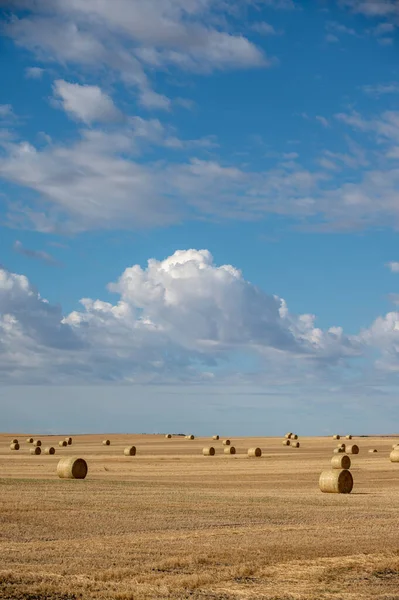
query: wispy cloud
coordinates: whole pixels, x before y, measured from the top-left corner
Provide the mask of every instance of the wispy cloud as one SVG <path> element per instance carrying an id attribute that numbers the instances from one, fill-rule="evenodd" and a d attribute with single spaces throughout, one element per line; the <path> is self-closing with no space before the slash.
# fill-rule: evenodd
<path id="1" fill-rule="evenodd" d="M 394 94 L 399 93 L 399 82 L 393 82 L 385 84 L 364 85 L 361 89 L 367 94 L 379 97 L 383 95 L 390 94 Z"/>
<path id="2" fill-rule="evenodd" d="M 30 67 L 25 69 L 25 74 L 27 78 L 32 79 L 41 79 L 45 70 L 45 69 L 38 67 Z"/>
<path id="3" fill-rule="evenodd" d="M 18 240 L 14 242 L 13 247 L 14 251 L 20 254 L 29 258 L 43 262 L 49 265 L 59 267 L 63 265 L 60 262 L 47 252 L 39 250 L 35 250 L 24 247 L 22 243 Z"/>

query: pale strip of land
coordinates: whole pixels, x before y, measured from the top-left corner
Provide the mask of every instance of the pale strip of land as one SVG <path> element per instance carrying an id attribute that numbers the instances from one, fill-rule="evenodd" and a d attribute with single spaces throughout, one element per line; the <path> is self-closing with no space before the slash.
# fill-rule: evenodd
<path id="1" fill-rule="evenodd" d="M 192 440 L 151 435 L 95 435 L 73 436 L 73 445 L 59 449 L 58 442 L 63 436 L 40 436 L 44 446 L 55 446 L 55 456 L 30 456 L 26 433 L 0 434 L 0 598 L 35 600 L 108 599 L 139 600 L 158 598 L 230 600 L 260 598 L 270 600 L 399 600 L 399 465 L 389 462 L 390 447 L 398 438 L 373 437 L 352 439 L 360 448 L 360 454 L 351 457 L 355 486 L 351 495 L 322 494 L 317 487 L 320 471 L 329 467 L 332 451 L 338 442 L 325 438 L 300 438 L 301 448 L 282 447 L 281 438 L 231 438 L 238 455 L 224 456 L 222 442 L 200 437 Z M 55 472 L 59 457 L 72 455 L 87 459 L 90 471 L 85 481 L 59 480 Z M 247 458 L 248 447 L 261 446 L 263 458 Z M 202 457 L 202 447 L 212 445 L 217 449 L 216 457 Z M 123 447 L 134 444 L 138 448 L 136 457 L 123 456 Z M 17 453 L 9 450 L 11 438 L 19 438 L 22 447 Z M 110 447 L 100 444 L 106 437 L 112 441 Z M 377 448 L 378 454 L 368 454 L 369 448 Z"/>

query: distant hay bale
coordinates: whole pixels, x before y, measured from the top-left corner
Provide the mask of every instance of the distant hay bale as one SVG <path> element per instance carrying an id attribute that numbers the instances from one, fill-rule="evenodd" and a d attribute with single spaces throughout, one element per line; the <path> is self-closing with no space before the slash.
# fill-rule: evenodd
<path id="1" fill-rule="evenodd" d="M 369 449 L 369 451 L 367 452 L 372 453 L 377 453 L 377 449 Z"/>
<path id="2" fill-rule="evenodd" d="M 40 455 L 41 453 L 41 448 L 40 446 L 37 446 L 30 448 L 30 454 L 33 455 Z"/>
<path id="3" fill-rule="evenodd" d="M 110 445 L 110 440 L 108 439 L 104 440 L 103 439 L 102 444 L 108 446 Z"/>
<path id="4" fill-rule="evenodd" d="M 334 455 L 335 454 L 343 453 L 346 451 L 340 447 L 338 447 L 333 450 Z"/>
<path id="5" fill-rule="evenodd" d="M 65 440 L 67 443 L 67 445 L 71 445 L 72 443 L 72 437 L 66 437 Z"/>
<path id="6" fill-rule="evenodd" d="M 345 439 L 351 440 L 352 439 L 352 435 L 349 434 L 345 436 L 347 438 Z"/>
<path id="7" fill-rule="evenodd" d="M 290 443 L 290 439 L 286 438 L 288 439 L 284 439 L 282 442 L 283 445 L 286 446 L 290 446 L 291 442 Z"/>
<path id="8" fill-rule="evenodd" d="M 324 493 L 337 493 L 348 494 L 352 491 L 353 487 L 353 479 L 352 475 L 349 470 L 343 469 L 344 470 L 333 469 L 331 470 L 322 472 L 319 479 L 319 486 L 320 490 Z"/>
<path id="9" fill-rule="evenodd" d="M 53 447 L 47 447 L 44 449 L 44 453 L 47 455 L 54 455 L 55 453 L 55 448 Z"/>
<path id="10" fill-rule="evenodd" d="M 18 439 L 15 438 L 11 440 L 10 444 L 17 444 L 19 443 Z"/>
<path id="11" fill-rule="evenodd" d="M 167 439 L 171 439 L 172 437 L 172 435 L 170 434 L 166 434 L 165 437 Z"/>
<path id="12" fill-rule="evenodd" d="M 189 440 L 194 440 L 195 438 L 196 437 L 192 434 L 190 434 L 184 437 Z"/>
<path id="13" fill-rule="evenodd" d="M 68 444 L 66 440 L 62 440 L 58 442 L 59 447 L 66 447 Z"/>
<path id="14" fill-rule="evenodd" d="M 255 448 L 249 448 L 248 451 L 248 456 L 251 457 L 260 457 L 262 456 L 262 452 L 261 448 L 257 447 Z"/>
<path id="15" fill-rule="evenodd" d="M 136 447 L 134 446 L 129 446 L 124 449 L 124 455 L 127 456 L 135 456 L 136 454 Z"/>
<path id="16" fill-rule="evenodd" d="M 359 454 L 359 448 L 355 443 L 354 445 L 348 446 L 346 448 L 346 453 L 349 454 L 355 454 L 355 455 Z"/>
<path id="17" fill-rule="evenodd" d="M 229 446 L 224 449 L 224 454 L 227 454 L 232 455 L 236 454 L 236 450 L 234 446 Z"/>
<path id="18" fill-rule="evenodd" d="M 219 440 L 219 435 L 216 435 L 212 436 L 212 439 L 215 440 Z"/>
<path id="19" fill-rule="evenodd" d="M 390 455 L 390 461 L 393 462 L 399 462 L 399 448 L 397 449 L 392 451 Z"/>
<path id="20" fill-rule="evenodd" d="M 10 450 L 14 450 L 16 451 L 20 449 L 20 446 L 18 442 L 14 442 L 10 444 Z"/>
<path id="21" fill-rule="evenodd" d="M 34 441 L 32 437 L 28 437 L 30 438 L 27 438 L 26 442 L 30 444 L 34 443 L 32 442 Z"/>
<path id="22" fill-rule="evenodd" d="M 345 453 L 346 448 L 346 444 L 344 443 L 340 444 L 337 447 L 342 449 Z"/>
<path id="23" fill-rule="evenodd" d="M 293 434 L 290 432 L 288 433 L 286 433 L 285 436 L 286 439 L 290 439 Z"/>
<path id="24" fill-rule="evenodd" d="M 293 440 L 297 440 L 298 439 L 298 435 L 296 434 L 291 434 L 291 438 L 289 439 Z"/>
<path id="25" fill-rule="evenodd" d="M 35 447 L 40 447 L 42 444 L 41 440 L 35 440 L 34 439 L 33 444 Z"/>
<path id="26" fill-rule="evenodd" d="M 207 447 L 203 448 L 202 452 L 204 456 L 214 456 L 215 454 L 215 448 L 213 447 Z"/>
<path id="27" fill-rule="evenodd" d="M 333 440 L 338 440 L 340 439 L 340 435 L 336 434 L 334 435 L 333 436 Z"/>
<path id="28" fill-rule="evenodd" d="M 399 449 L 399 444 L 397 443 L 392 445 L 392 449 Z"/>
<path id="29" fill-rule="evenodd" d="M 291 443 L 291 447 L 295 448 L 299 448 L 300 447 L 300 443 L 299 441 L 295 441 Z"/>
<path id="30" fill-rule="evenodd" d="M 341 455 L 337 455 L 332 457 L 331 461 L 331 465 L 333 469 L 343 469 L 347 470 L 350 468 L 351 464 L 351 460 L 349 456 L 345 454 Z"/>
<path id="31" fill-rule="evenodd" d="M 83 479 L 86 477 L 88 470 L 87 464 L 85 460 L 81 458 L 69 457 L 61 459 L 58 463 L 57 470 L 58 478 L 77 479 Z"/>
<path id="32" fill-rule="evenodd" d="M 231 445 L 231 441 L 230 439 L 227 439 L 223 440 L 222 444 L 226 446 L 230 446 Z"/>

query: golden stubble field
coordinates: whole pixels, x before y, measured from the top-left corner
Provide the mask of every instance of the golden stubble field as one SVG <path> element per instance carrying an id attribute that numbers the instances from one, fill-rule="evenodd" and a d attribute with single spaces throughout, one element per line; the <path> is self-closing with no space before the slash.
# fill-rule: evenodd
<path id="1" fill-rule="evenodd" d="M 351 495 L 322 494 L 317 487 L 320 471 L 329 467 L 333 449 L 338 443 L 326 438 L 301 438 L 301 449 L 283 448 L 280 438 L 232 438 L 239 455 L 224 456 L 221 442 L 199 437 L 193 441 L 152 435 L 74 435 L 72 447 L 58 448 L 58 440 L 64 436 L 39 436 L 44 444 L 56 447 L 55 456 L 30 456 L 27 433 L 0 434 L 0 599 L 50 600 L 101 599 L 136 600 L 167 598 L 229 600 L 260 598 L 270 600 L 371 600 L 399 600 L 399 464 L 390 464 L 389 455 L 394 438 L 353 438 L 361 453 L 351 459 L 355 487 Z M 61 456 L 85 457 L 90 468 L 86 480 L 59 480 L 56 474 L 56 465 Z M 254 445 L 262 447 L 263 458 L 247 459 L 246 450 Z M 202 447 L 213 444 L 217 450 L 216 457 L 202 457 Z M 136 457 L 124 457 L 123 448 L 134 443 L 137 447 Z M 18 437 L 22 447 L 17 453 L 8 449 L 12 437 Z M 106 436 L 112 441 L 108 448 L 100 443 Z M 366 452 L 375 446 L 377 455 Z"/>

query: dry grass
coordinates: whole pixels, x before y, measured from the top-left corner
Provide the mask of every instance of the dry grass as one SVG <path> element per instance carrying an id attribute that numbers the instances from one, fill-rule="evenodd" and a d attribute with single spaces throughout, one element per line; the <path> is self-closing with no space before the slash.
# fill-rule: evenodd
<path id="1" fill-rule="evenodd" d="M 188 445 L 179 437 L 167 440 L 162 436 L 133 436 L 141 454 L 132 462 L 126 460 L 122 451 L 133 440 L 131 435 L 110 436 L 111 447 L 101 446 L 102 436 L 74 436 L 73 446 L 63 449 L 62 456 L 80 455 L 88 461 L 89 473 L 85 480 L 60 480 L 57 475 L 57 456 L 29 456 L 29 444 L 14 453 L 9 452 L 10 435 L 0 437 L 0 556 L 0 598 L 4 600 L 139 600 L 165 599 L 182 600 L 399 600 L 399 575 L 398 512 L 395 505 L 399 490 L 399 466 L 388 461 L 393 439 L 371 438 L 358 442 L 362 452 L 353 458 L 352 472 L 355 483 L 352 495 L 322 494 L 318 488 L 319 473 L 331 465 L 331 438 L 302 438 L 301 453 L 289 452 L 281 446 L 281 438 L 235 438 L 236 455 L 227 458 L 221 453 L 206 461 L 200 452 L 210 438 L 198 438 Z M 262 447 L 266 449 L 258 460 L 247 461 L 247 447 Z M 54 438 L 43 436 L 45 446 L 54 445 Z M 366 450 L 372 445 L 379 453 L 371 457 Z"/>

